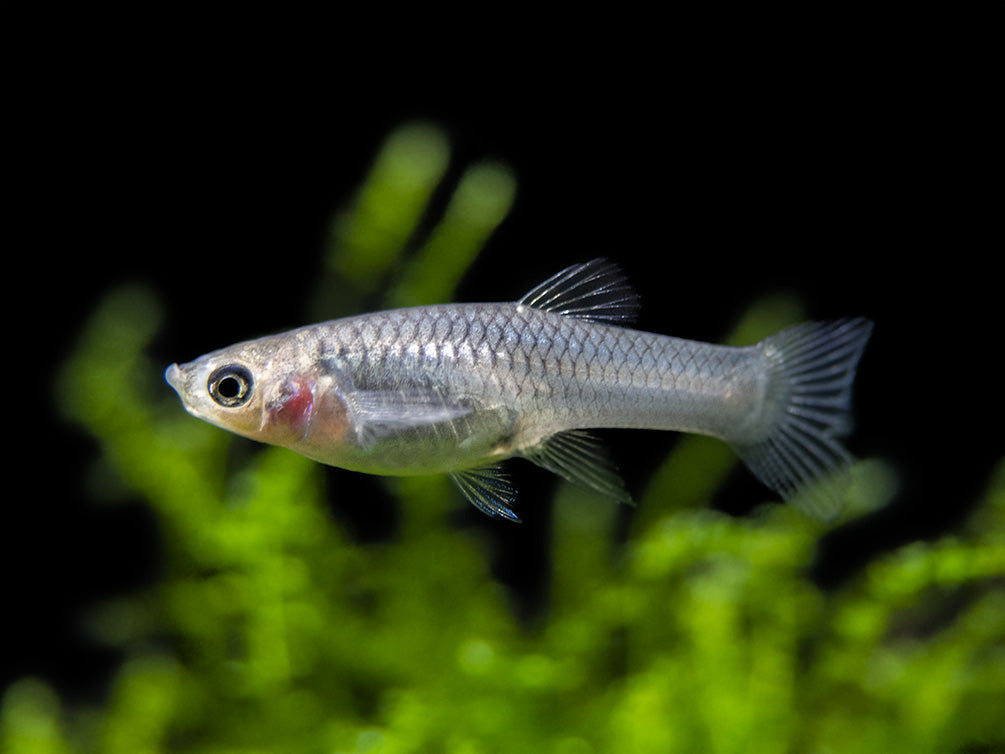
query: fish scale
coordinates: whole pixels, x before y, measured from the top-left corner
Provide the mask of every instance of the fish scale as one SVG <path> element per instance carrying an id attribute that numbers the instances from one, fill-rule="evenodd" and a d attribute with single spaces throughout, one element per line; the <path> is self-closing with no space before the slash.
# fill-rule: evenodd
<path id="1" fill-rule="evenodd" d="M 862 318 L 800 325 L 746 347 L 716 345 L 628 329 L 639 303 L 619 270 L 607 260 L 596 260 L 561 271 L 515 303 L 445 304 L 358 315 L 234 345 L 167 369 L 166 376 L 191 414 L 256 440 L 283 445 L 323 463 L 375 474 L 449 473 L 471 502 L 487 513 L 516 520 L 512 507 L 516 493 L 498 464 L 518 455 L 576 482 L 623 501 L 631 500 L 608 454 L 588 429 L 608 427 L 685 431 L 711 435 L 730 443 L 759 478 L 786 498 L 817 515 L 833 516 L 842 502 L 818 483 L 846 468 L 851 458 L 837 439 L 849 429 L 851 385 L 872 325 Z"/>

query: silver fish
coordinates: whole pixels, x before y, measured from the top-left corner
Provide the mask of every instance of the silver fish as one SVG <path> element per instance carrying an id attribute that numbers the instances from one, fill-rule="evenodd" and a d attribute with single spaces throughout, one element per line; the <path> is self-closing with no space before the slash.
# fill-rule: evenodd
<path id="1" fill-rule="evenodd" d="M 627 329 L 638 310 L 638 299 L 614 263 L 599 259 L 565 269 L 514 303 L 447 304 L 391 310 L 330 321 L 234 345 L 167 369 L 165 376 L 190 413 L 215 425 L 258 441 L 284 446 L 317 461 L 343 468 L 381 475 L 450 474 L 469 501 L 487 514 L 518 521 L 512 507 L 517 495 L 498 462 L 519 455 L 563 477 L 621 501 L 631 501 L 621 478 L 601 444 L 587 429 L 612 427 L 684 431 L 714 436 L 728 442 L 762 482 L 813 515 L 831 518 L 840 508 L 840 497 L 818 483 L 848 466 L 852 458 L 837 439 L 849 431 L 851 385 L 873 323 L 861 318 L 798 325 L 745 348 L 715 345 Z"/>

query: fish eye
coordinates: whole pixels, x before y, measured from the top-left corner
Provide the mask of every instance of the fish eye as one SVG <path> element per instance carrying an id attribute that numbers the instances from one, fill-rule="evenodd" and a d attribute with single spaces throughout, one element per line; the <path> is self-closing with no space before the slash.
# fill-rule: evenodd
<path id="1" fill-rule="evenodd" d="M 233 364 L 217 368 L 210 375 L 207 382 L 207 388 L 213 400 L 222 406 L 230 408 L 245 405 L 252 395 L 253 379 L 249 370 L 241 365 Z"/>

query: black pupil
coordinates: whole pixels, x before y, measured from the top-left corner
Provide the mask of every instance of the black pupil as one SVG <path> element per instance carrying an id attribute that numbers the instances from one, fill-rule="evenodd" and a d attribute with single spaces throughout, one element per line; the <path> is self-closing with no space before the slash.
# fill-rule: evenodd
<path id="1" fill-rule="evenodd" d="M 217 388 L 220 395 L 225 398 L 236 398 L 241 394 L 242 388 L 242 381 L 238 378 L 231 375 L 220 380 Z"/>

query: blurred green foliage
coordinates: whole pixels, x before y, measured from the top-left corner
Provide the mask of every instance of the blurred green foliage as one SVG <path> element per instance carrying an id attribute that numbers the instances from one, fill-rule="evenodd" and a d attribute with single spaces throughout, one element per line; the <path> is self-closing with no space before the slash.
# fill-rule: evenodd
<path id="1" fill-rule="evenodd" d="M 110 696 L 100 709 L 68 707 L 43 683 L 27 678 L 8 688 L 0 714 L 0 745 L 4 752 L 212 753 L 395 752 L 619 752 L 986 752 L 1005 748 L 1005 463 L 999 465 L 973 518 L 962 530 L 935 542 L 909 544 L 879 559 L 850 583 L 826 593 L 806 578 L 816 543 L 827 528 L 786 506 L 770 506 L 740 520 L 707 510 L 707 502 L 735 461 L 723 445 L 700 437 L 684 437 L 642 495 L 625 544 L 614 545 L 614 505 L 575 488 L 560 486 L 554 505 L 553 562 L 546 619 L 529 629 L 514 617 L 477 534 L 449 526 L 447 513 L 465 503 L 444 477 L 386 480 L 403 505 L 401 535 L 389 543 L 355 543 L 326 511 L 321 468 L 286 450 L 262 447 L 237 469 L 226 461 L 231 435 L 187 416 L 144 352 L 165 316 L 151 290 L 128 286 L 112 292 L 91 317 L 57 387 L 65 415 L 94 433 L 105 454 L 88 485 L 98 495 L 125 488 L 147 500 L 159 519 L 165 561 L 162 580 L 145 591 L 95 606 L 85 620 L 89 632 L 126 653 Z M 343 307 L 372 291 L 387 290 L 392 305 L 445 300 L 513 201 L 515 180 L 502 164 L 475 165 L 465 172 L 440 222 L 419 242 L 414 235 L 451 156 L 445 136 L 430 126 L 408 126 L 392 135 L 351 205 L 334 221 L 323 288 L 339 287 Z M 882 505 L 895 493 L 895 475 L 883 462 L 857 465 L 850 517 Z M 797 317 L 790 301 L 767 299 L 739 325 L 734 337 L 748 343 Z"/>

